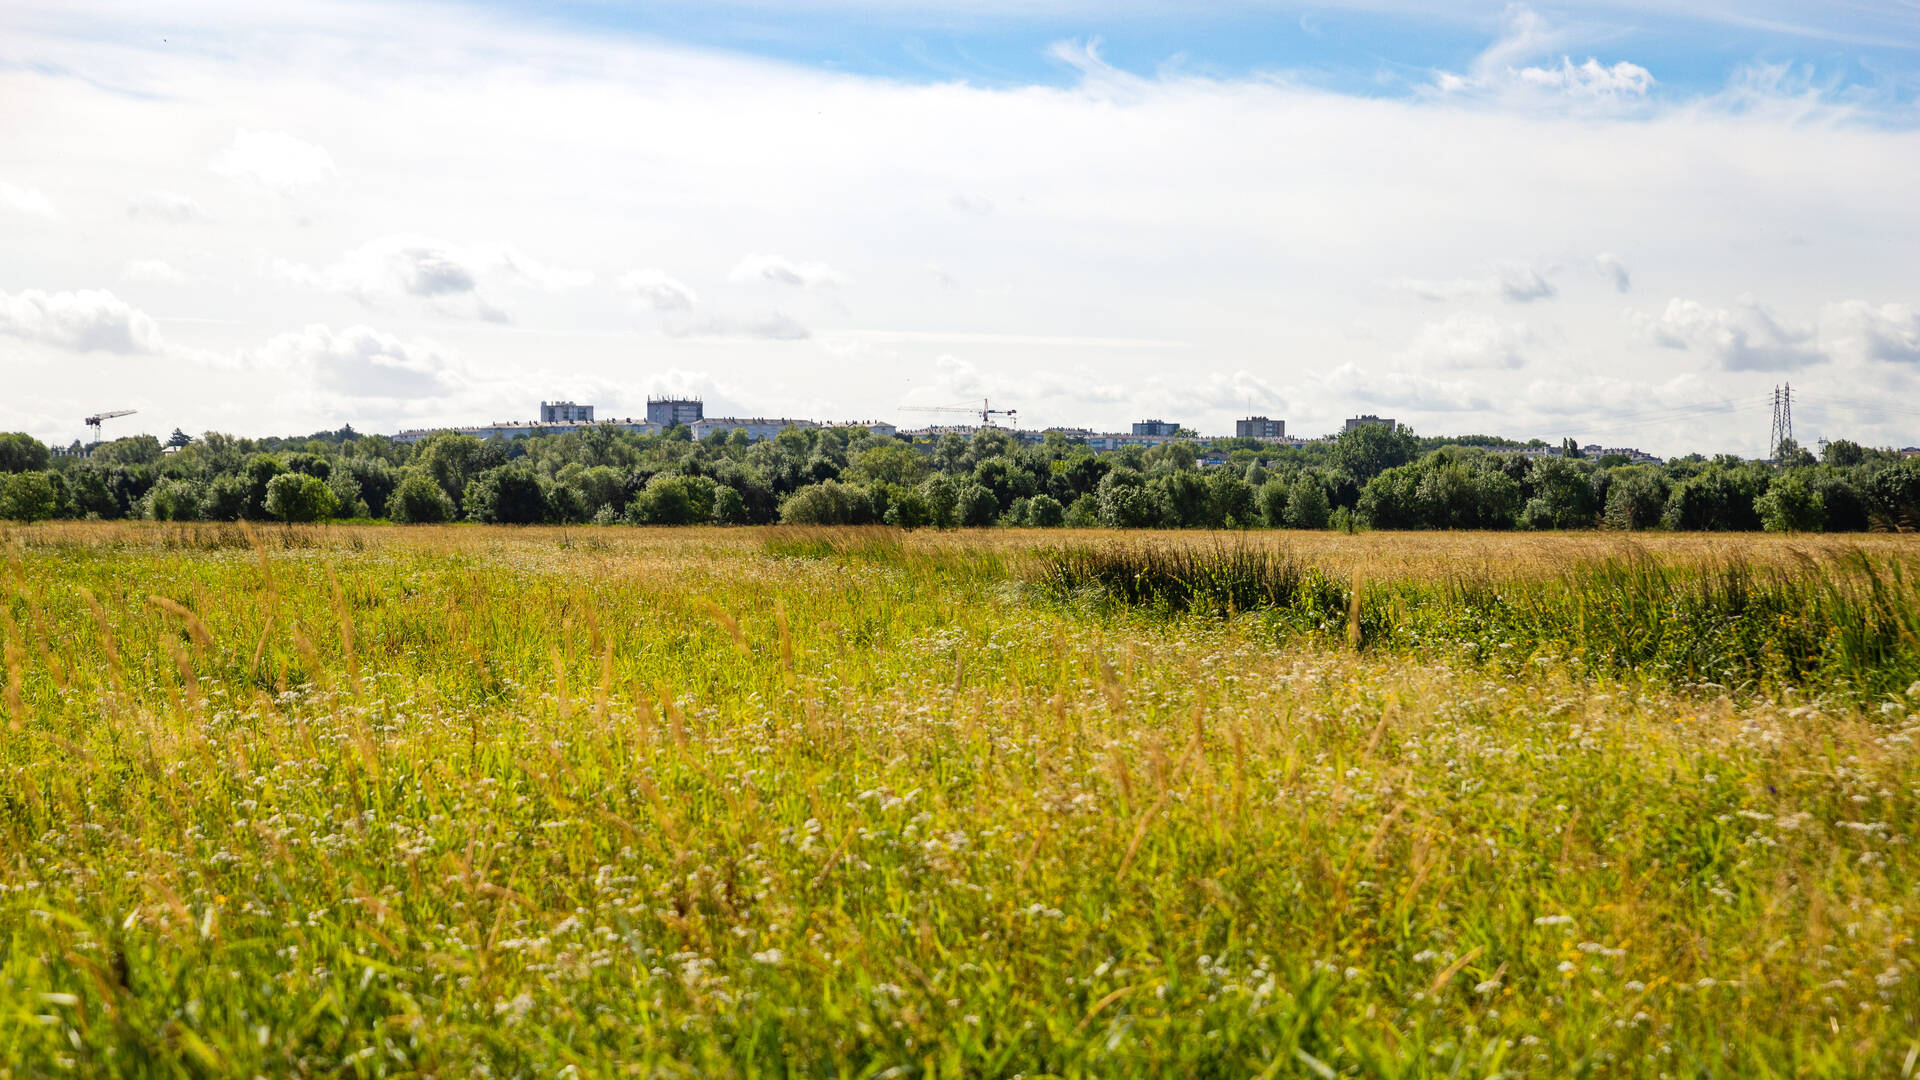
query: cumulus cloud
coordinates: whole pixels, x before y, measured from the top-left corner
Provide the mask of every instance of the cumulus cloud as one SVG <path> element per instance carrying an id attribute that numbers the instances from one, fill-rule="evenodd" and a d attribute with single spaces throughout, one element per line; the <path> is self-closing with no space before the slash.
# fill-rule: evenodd
<path id="1" fill-rule="evenodd" d="M 1583 64 L 1575 65 L 1569 57 L 1562 56 L 1560 67 L 1525 67 L 1513 72 L 1513 76 L 1520 84 L 1579 97 L 1643 96 L 1655 82 L 1645 67 L 1623 61 L 1607 66 L 1590 57 Z"/>
<path id="2" fill-rule="evenodd" d="M 1835 354 L 1859 361 L 1874 361 L 1920 365 L 1920 309 L 1912 305 L 1893 303 L 1876 306 L 1861 300 L 1848 300 L 1826 306 L 1821 313 L 1820 336 L 1822 346 Z"/>
<path id="3" fill-rule="evenodd" d="M 283 132 L 239 129 L 230 144 L 210 161 L 209 167 L 214 173 L 234 182 L 254 185 L 281 195 L 291 195 L 337 178 L 338 171 L 330 154 L 323 148 Z"/>
<path id="4" fill-rule="evenodd" d="M 717 315 L 671 323 L 664 329 L 672 337 L 694 339 L 751 339 L 777 341 L 797 341 L 813 336 L 809 328 L 783 312 L 775 311 L 765 315 L 744 317 Z"/>
<path id="5" fill-rule="evenodd" d="M 125 262 L 122 271 L 122 276 L 132 280 L 164 284 L 185 284 L 189 279 L 185 274 L 163 260 L 155 259 L 138 259 Z"/>
<path id="6" fill-rule="evenodd" d="M 1637 316 L 1637 321 L 1650 340 L 1659 345 L 1706 354 L 1727 371 L 1769 371 L 1792 370 L 1827 361 L 1818 344 L 1815 327 L 1780 319 L 1753 298 L 1743 294 L 1730 309 L 1715 307 L 1692 300 L 1673 298 L 1659 317 Z"/>
<path id="7" fill-rule="evenodd" d="M 420 298 L 442 313 L 498 322 L 508 321 L 507 314 L 479 292 L 483 280 L 555 292 L 582 287 L 593 280 L 592 272 L 553 267 L 503 245 L 456 246 L 425 236 L 395 235 L 372 240 L 325 267 L 317 268 L 284 260 L 275 260 L 274 271 L 280 279 L 319 290 L 344 294 L 371 306 L 400 297 Z"/>
<path id="8" fill-rule="evenodd" d="M 1648 69 L 1623 60 L 1609 65 L 1591 57 L 1578 64 L 1562 53 L 1558 64 L 1534 65 L 1525 61 L 1550 56 L 1563 42 L 1564 36 L 1528 7 L 1518 4 L 1508 7 L 1503 35 L 1475 58 L 1466 73 L 1436 72 L 1434 85 L 1446 94 L 1494 94 L 1546 96 L 1550 98 L 1595 101 L 1614 101 L 1644 98 L 1655 82 Z"/>
<path id="9" fill-rule="evenodd" d="M 1557 294 L 1557 288 L 1535 269 L 1522 267 L 1503 270 L 1497 277 L 1497 287 L 1502 298 L 1514 303 L 1527 303 L 1538 300 L 1551 298 Z"/>
<path id="10" fill-rule="evenodd" d="M 51 293 L 30 289 L 17 294 L 0 293 L 0 332 L 20 339 L 79 352 L 104 352 L 122 354 L 148 354 L 160 352 L 164 346 L 156 321 L 106 290 L 85 290 Z"/>
<path id="11" fill-rule="evenodd" d="M 849 278 L 822 262 L 796 263 L 774 254 L 749 254 L 741 259 L 730 272 L 729 279 L 736 282 L 764 281 L 784 285 L 809 289 L 849 284 Z"/>
<path id="12" fill-rule="evenodd" d="M 24 216 L 50 220 L 58 216 L 53 203 L 45 194 L 37 189 L 17 186 L 0 180 L 0 205 Z"/>
<path id="13" fill-rule="evenodd" d="M 206 220 L 210 216 L 200 203 L 188 196 L 176 193 L 156 190 L 142 193 L 128 198 L 127 209 L 129 216 L 138 219 L 180 224 Z"/>
<path id="14" fill-rule="evenodd" d="M 1431 367 L 1445 369 L 1515 369 L 1524 366 L 1527 347 L 1535 342 L 1534 336 L 1524 323 L 1505 323 L 1483 314 L 1457 311 L 1442 321 L 1427 324 L 1419 332 L 1404 354 L 1403 359 Z"/>
<path id="15" fill-rule="evenodd" d="M 449 396 L 467 384 L 454 358 L 441 346 L 427 339 L 409 341 L 361 324 L 336 331 L 325 324 L 315 324 L 277 335 L 247 357 L 253 365 L 278 374 L 307 378 L 321 391 L 352 400 L 381 399 L 415 401 Z"/>
<path id="16" fill-rule="evenodd" d="M 1629 271 L 1622 261 L 1613 254 L 1604 252 L 1594 257 L 1593 266 L 1596 271 L 1612 282 L 1617 292 L 1622 293 L 1630 292 L 1632 287 Z"/>
<path id="17" fill-rule="evenodd" d="M 657 268 L 637 269 L 621 276 L 615 284 L 621 292 L 631 295 L 657 312 L 689 312 L 699 301 L 698 294 L 690 287 Z"/>
<path id="18" fill-rule="evenodd" d="M 1416 373 L 1397 371 L 1374 373 L 1348 362 L 1335 368 L 1318 379 L 1324 388 L 1347 398 L 1395 409 L 1411 409 L 1430 412 L 1484 411 L 1492 407 L 1492 399 L 1471 383 L 1459 380 L 1444 380 Z"/>

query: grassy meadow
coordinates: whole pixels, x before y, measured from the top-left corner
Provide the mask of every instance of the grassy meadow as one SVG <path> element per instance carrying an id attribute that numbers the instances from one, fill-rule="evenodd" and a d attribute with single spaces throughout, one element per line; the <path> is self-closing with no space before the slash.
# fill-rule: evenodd
<path id="1" fill-rule="evenodd" d="M 1656 1077 L 1914 1075 L 1920 1062 L 1920 753 L 1920 548 L 1905 534 L 1848 537 L 1265 533 L 1258 535 L 984 531 L 44 524 L 0 532 L 0 1076 Z"/>

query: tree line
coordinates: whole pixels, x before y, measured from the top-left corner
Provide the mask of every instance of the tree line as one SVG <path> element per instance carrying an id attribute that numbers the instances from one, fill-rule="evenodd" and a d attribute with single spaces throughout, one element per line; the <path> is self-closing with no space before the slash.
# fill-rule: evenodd
<path id="1" fill-rule="evenodd" d="M 1184 440 L 1099 454 L 1057 432 L 1031 444 L 994 429 L 918 443 L 857 428 L 791 428 L 757 442 L 738 429 L 695 440 L 684 426 L 653 436 L 603 427 L 503 440 L 443 432 L 411 444 L 343 429 L 300 438 L 247 439 L 211 432 L 195 439 L 177 431 L 165 446 L 149 435 L 101 443 L 87 455 L 57 455 L 27 434 L 0 434 L 0 520 L 143 519 L 182 521 L 383 519 L 401 523 L 890 524 L 905 527 L 1059 526 L 1136 528 L 1623 529 L 1824 531 L 1903 530 L 1920 526 L 1920 462 L 1842 439 L 1825 445 L 1819 457 L 1789 442 L 1774 463 L 1695 455 L 1661 464 L 1582 458 L 1569 440 L 1560 456 L 1524 453 L 1521 444 L 1479 436 L 1423 440 L 1408 430 L 1369 426 L 1300 447 L 1278 447 L 1251 439 L 1215 440 L 1209 450 Z M 1203 466 L 1201 453 L 1226 456 L 1224 464 Z"/>

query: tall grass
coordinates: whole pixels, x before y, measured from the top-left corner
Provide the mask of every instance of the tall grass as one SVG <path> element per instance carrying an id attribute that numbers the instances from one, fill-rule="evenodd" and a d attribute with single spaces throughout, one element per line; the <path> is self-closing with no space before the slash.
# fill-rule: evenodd
<path id="1" fill-rule="evenodd" d="M 1507 612 L 1528 595 L 1376 571 L 1360 588 L 1361 648 L 1351 649 L 1353 574 L 1254 560 L 1183 591 L 1185 609 L 1238 617 L 1114 618 L 1121 602 L 1053 603 L 1010 580 L 1058 539 L 702 530 L 300 529 L 246 533 L 75 524 L 0 537 L 0 1076 L 245 1076 L 1896 1076 L 1920 1054 L 1915 932 L 1920 702 L 1894 693 L 1865 715 L 1841 697 L 1704 696 L 1595 666 L 1469 658 L 1459 632 L 1388 648 L 1428 589 L 1436 612 Z M 1315 591 L 1327 647 L 1277 647 L 1265 604 Z M 1897 612 L 1911 582 L 1874 563 L 1886 612 Z M 1851 605 L 1877 588 L 1857 567 L 1837 587 Z M 1881 613 L 1858 623 L 1863 650 L 1882 638 Z"/>
<path id="2" fill-rule="evenodd" d="M 1920 588 L 1901 561 L 1854 550 L 1826 560 L 1806 559 L 1796 566 L 1762 565 L 1733 555 L 1689 567 L 1669 567 L 1643 554 L 1574 563 L 1552 578 L 1458 571 L 1435 579 L 1394 578 L 1366 587 L 1339 579 L 1285 551 L 1254 543 L 1163 544 L 1117 543 L 1049 548 L 1038 553 L 1037 584 L 1055 598 L 1090 595 L 1158 613 L 1257 613 L 1285 636 L 1309 635 L 1379 649 L 1458 651 L 1508 668 L 1544 659 L 1618 676 L 1629 673 L 1755 693 L 1802 689 L 1880 700 L 1920 679 Z"/>

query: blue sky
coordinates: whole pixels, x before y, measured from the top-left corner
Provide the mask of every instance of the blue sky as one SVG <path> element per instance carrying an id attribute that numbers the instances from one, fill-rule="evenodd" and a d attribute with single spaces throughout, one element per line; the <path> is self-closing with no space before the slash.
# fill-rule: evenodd
<path id="1" fill-rule="evenodd" d="M 1484 432 L 1682 451 L 1763 452 L 1772 387 L 1791 381 L 1801 436 L 1920 444 L 1920 6 L 1907 2 L 1851 3 L 1201 5 L 1072 2 L 500 3 L 188 0 L 15 0 L 0 18 L 0 427 L 69 442 L 89 412 L 138 407 L 133 425 L 264 434 L 353 425 L 369 431 L 529 417 L 539 399 L 571 398 L 630 415 L 655 391 L 700 392 L 716 413 L 908 420 L 899 408 L 992 396 L 1031 424 L 1111 429 L 1154 415 L 1214 433 L 1255 412 L 1315 436 L 1362 411 L 1395 416 L 1428 433 Z"/>
<path id="2" fill-rule="evenodd" d="M 1097 40 L 1111 64 L 1144 74 L 1169 66 L 1224 77 L 1271 74 L 1305 81 L 1344 93 L 1387 96 L 1408 93 L 1429 82 L 1432 70 L 1464 70 L 1508 18 L 1506 3 L 1333 6 L 1251 2 L 1215 5 L 1136 4 L 905 4 L 804 2 L 780 5 L 663 2 L 542 4 L 539 18 L 548 24 L 742 52 L 835 71 L 915 82 L 958 80 L 986 85 L 1072 84 L 1078 71 L 1050 54 L 1055 42 Z M 1659 97 L 1718 92 L 1743 69 L 1756 65 L 1790 65 L 1799 78 L 1890 105 L 1912 102 L 1920 77 L 1920 6 L 1891 0 L 1877 3 L 1751 4 L 1540 5 L 1562 34 L 1561 47 L 1575 60 L 1627 56 L 1656 73 Z M 526 11 L 523 5 L 490 4 L 496 10 Z"/>

